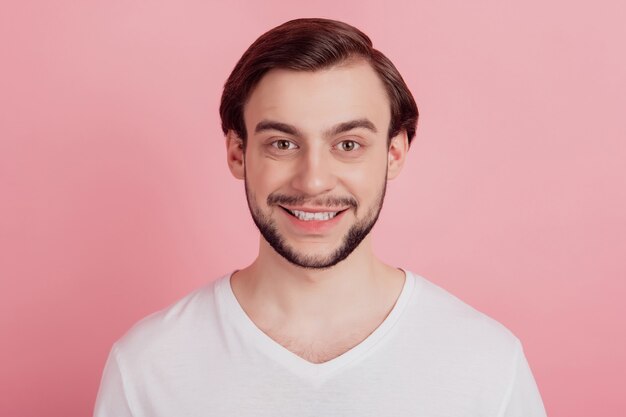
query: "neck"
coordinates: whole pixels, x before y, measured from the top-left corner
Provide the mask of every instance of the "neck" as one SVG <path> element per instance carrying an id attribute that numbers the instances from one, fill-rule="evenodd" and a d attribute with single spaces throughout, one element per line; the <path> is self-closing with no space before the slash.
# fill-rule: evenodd
<path id="1" fill-rule="evenodd" d="M 349 321 L 372 309 L 374 303 L 388 302 L 395 297 L 403 279 L 403 272 L 386 265 L 376 258 L 372 251 L 370 235 L 346 258 L 332 267 L 324 269 L 307 269 L 291 264 L 279 255 L 261 238 L 259 256 L 250 266 L 234 274 L 231 283 L 238 299 L 249 315 L 266 318 L 268 322 L 285 321 L 304 323 L 316 323 L 322 325 L 331 321 Z"/>

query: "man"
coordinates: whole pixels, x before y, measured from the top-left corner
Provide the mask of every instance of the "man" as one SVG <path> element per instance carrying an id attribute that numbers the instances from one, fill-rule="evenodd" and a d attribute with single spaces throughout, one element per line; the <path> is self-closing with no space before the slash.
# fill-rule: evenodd
<path id="1" fill-rule="evenodd" d="M 344 23 L 322 19 L 296 19 L 270 30 L 251 45 L 239 61 L 225 85 L 220 109 L 230 171 L 244 182 L 250 212 L 261 233 L 258 257 L 251 265 L 203 286 L 168 308 L 145 318 L 114 344 L 105 368 L 95 410 L 95 417 L 228 416 L 545 416 L 543 405 L 518 339 L 496 322 L 468 306 L 418 275 L 390 266 L 373 256 L 370 232 L 381 210 L 387 182 L 400 174 L 419 116 L 412 95 L 392 63 L 373 47 L 367 35 Z"/>

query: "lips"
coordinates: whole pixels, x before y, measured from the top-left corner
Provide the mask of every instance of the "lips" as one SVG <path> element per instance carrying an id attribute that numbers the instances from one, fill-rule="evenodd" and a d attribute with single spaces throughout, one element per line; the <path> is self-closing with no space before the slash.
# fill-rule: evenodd
<path id="1" fill-rule="evenodd" d="M 316 212 L 301 210 L 285 209 L 288 213 L 302 221 L 326 221 L 331 219 L 335 217 L 340 211 L 316 211 Z"/>
<path id="2" fill-rule="evenodd" d="M 286 208 L 286 207 L 280 206 L 282 209 L 294 217 L 302 221 L 328 221 L 347 209 L 336 210 L 324 209 L 317 208 L 313 209 Z"/>
<path id="3" fill-rule="evenodd" d="M 278 206 L 286 213 L 291 224 L 295 226 L 297 230 L 307 233 L 319 234 L 328 230 L 338 223 L 348 209 L 343 209 L 335 211 L 328 208 L 308 208 L 304 210 L 297 208 L 287 208 L 282 206 Z"/>

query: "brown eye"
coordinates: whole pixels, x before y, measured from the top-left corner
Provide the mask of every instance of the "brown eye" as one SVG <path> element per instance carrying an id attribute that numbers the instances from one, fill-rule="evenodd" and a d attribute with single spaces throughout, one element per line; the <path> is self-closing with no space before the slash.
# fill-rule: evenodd
<path id="1" fill-rule="evenodd" d="M 340 142 L 340 149 L 343 151 L 353 151 L 359 148 L 360 144 L 352 140 L 347 140 Z"/>
<path id="2" fill-rule="evenodd" d="M 292 142 L 288 140 L 282 139 L 281 140 L 277 140 L 273 142 L 272 141 L 272 146 L 280 150 L 288 150 L 295 149 L 296 145 Z"/>

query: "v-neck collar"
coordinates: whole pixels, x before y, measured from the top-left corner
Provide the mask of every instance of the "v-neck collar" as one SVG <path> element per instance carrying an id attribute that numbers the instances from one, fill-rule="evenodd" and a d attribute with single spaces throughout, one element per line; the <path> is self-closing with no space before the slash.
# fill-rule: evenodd
<path id="1" fill-rule="evenodd" d="M 224 319 L 240 333 L 246 341 L 255 346 L 264 354 L 293 373 L 315 385 L 319 386 L 333 374 L 347 365 L 365 357 L 371 349 L 384 339 L 388 333 L 398 321 L 407 305 L 416 283 L 416 278 L 411 272 L 404 270 L 405 276 L 405 282 L 393 308 L 384 320 L 373 332 L 357 345 L 340 355 L 328 361 L 321 363 L 313 363 L 295 354 L 271 338 L 259 328 L 255 324 L 245 312 L 234 295 L 230 281 L 232 274 L 225 276 L 216 283 L 216 292 Z"/>

